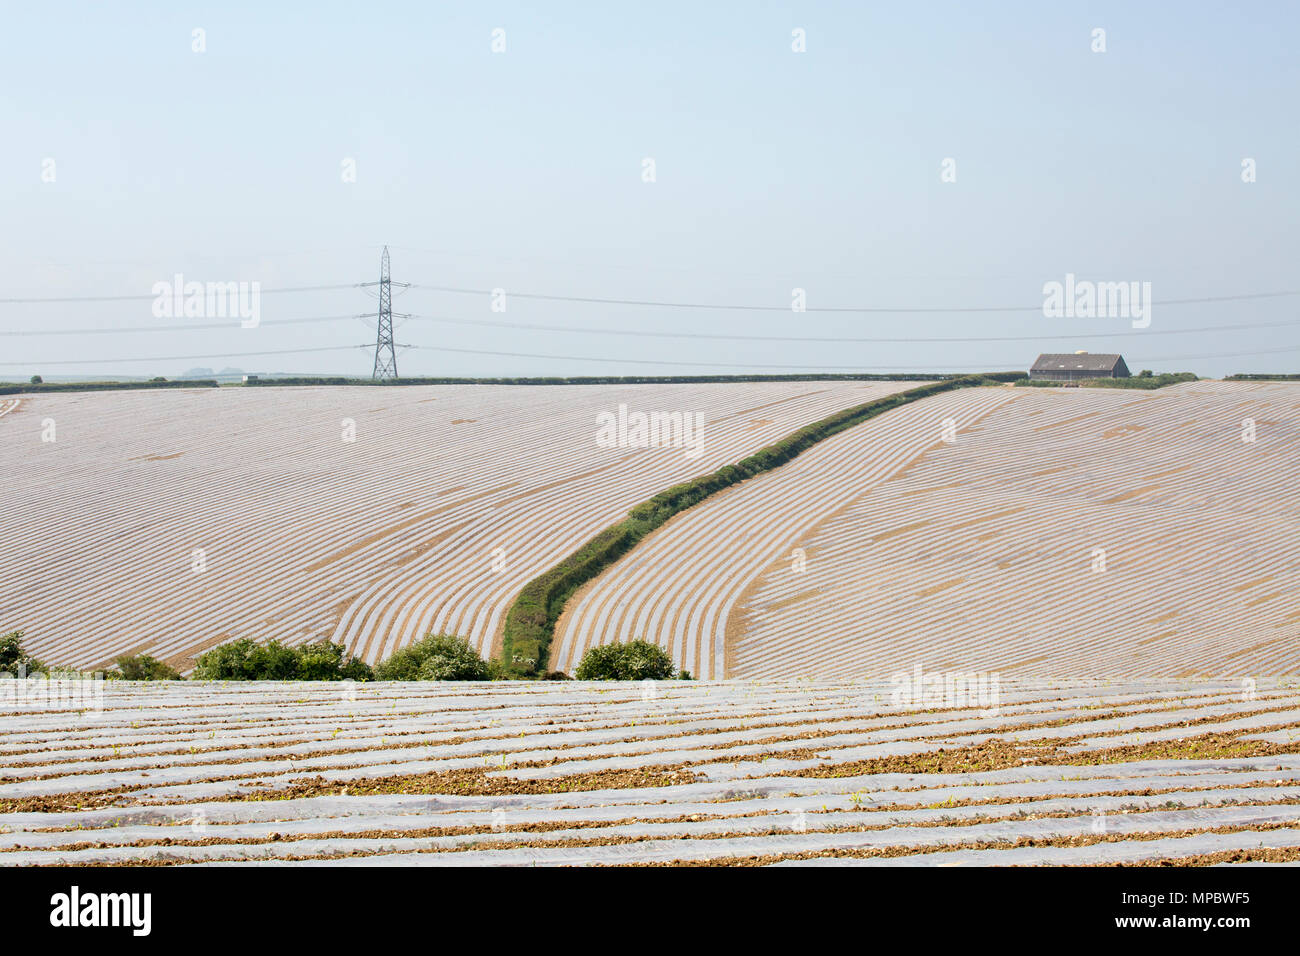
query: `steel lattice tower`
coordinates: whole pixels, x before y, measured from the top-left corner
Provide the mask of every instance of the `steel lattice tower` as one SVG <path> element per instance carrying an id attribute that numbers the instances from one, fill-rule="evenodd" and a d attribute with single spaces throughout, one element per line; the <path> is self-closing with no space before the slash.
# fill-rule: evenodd
<path id="1" fill-rule="evenodd" d="M 386 245 L 383 250 L 379 288 L 379 306 L 374 364 L 372 378 L 377 379 L 397 379 L 398 375 L 393 335 L 391 297 L 390 258 Z"/>

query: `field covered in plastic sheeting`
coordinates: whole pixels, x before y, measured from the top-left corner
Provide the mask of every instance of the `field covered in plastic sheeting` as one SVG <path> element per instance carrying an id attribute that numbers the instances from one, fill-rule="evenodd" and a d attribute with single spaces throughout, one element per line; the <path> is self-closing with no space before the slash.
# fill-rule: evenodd
<path id="1" fill-rule="evenodd" d="M 1293 681 L 999 681 L 996 674 L 966 684 L 919 675 L 912 682 L 378 683 L 102 683 L 71 703 L 30 681 L 0 685 L 0 864 L 186 864 L 239 862 L 452 865 L 750 864 L 985 865 L 1294 862 L 1300 859 L 1300 686 Z"/>
<path id="2" fill-rule="evenodd" d="M 639 385 L 331 387 L 133 391 L 26 396 L 0 404 L 0 482 L 9 493 L 0 501 L 0 632 L 24 630 L 27 650 L 49 663 L 86 668 L 105 666 L 120 654 L 147 653 L 180 665 L 215 644 L 243 637 L 295 644 L 329 638 L 372 663 L 432 631 L 459 634 L 489 657 L 508 607 L 525 583 L 662 489 L 730 464 L 822 417 L 916 386 L 917 382 L 804 382 Z M 660 424 L 652 432 L 635 426 L 653 416 Z"/>
<path id="3" fill-rule="evenodd" d="M 1300 672 L 1300 496 L 1299 384 L 1201 381 L 1156 390 L 984 388 L 933 396 L 846 430 L 779 469 L 717 494 L 648 536 L 571 600 L 556 632 L 554 667 L 572 668 L 589 646 L 644 636 L 659 643 L 698 678 L 883 678 L 920 660 L 953 669 L 994 670 L 1023 677 L 1156 678 L 1280 676 Z"/>

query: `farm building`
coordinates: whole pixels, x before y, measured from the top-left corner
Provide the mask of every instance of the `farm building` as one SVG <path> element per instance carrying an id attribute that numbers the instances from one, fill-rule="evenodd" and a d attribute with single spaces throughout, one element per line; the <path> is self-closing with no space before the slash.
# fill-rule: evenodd
<path id="1" fill-rule="evenodd" d="M 1041 354 L 1030 369 L 1030 378 L 1036 380 L 1069 382 L 1081 379 L 1129 377 L 1130 372 L 1121 354 L 1094 354 L 1080 351 L 1070 354 Z"/>

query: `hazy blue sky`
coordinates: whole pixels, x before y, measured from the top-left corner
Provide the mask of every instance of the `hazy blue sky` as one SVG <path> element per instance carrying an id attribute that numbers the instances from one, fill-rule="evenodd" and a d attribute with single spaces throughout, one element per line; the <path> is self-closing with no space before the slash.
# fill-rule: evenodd
<path id="1" fill-rule="evenodd" d="M 395 307 L 419 315 L 398 328 L 403 374 L 472 375 L 696 373 L 717 370 L 1025 368 L 1039 351 L 1123 351 L 1133 367 L 1213 373 L 1300 370 L 1300 323 L 1300 297 L 1161 307 L 1161 300 L 1300 289 L 1300 160 L 1297 3 L 1043 3 L 300 3 L 6 3 L 0 43 L 0 298 L 148 295 L 158 280 L 259 281 L 264 289 L 375 280 L 383 244 L 391 246 L 395 281 L 507 291 L 507 313 L 492 313 L 488 296 L 408 290 Z M 373 321 L 275 322 L 374 310 L 363 290 L 264 295 L 259 328 L 191 329 L 198 319 L 155 319 L 146 300 L 0 305 L 0 374 L 177 374 L 193 366 L 370 374 L 371 353 L 354 351 L 231 357 L 241 353 L 373 344 Z M 1043 284 L 1071 273 L 1094 281 L 1149 280 L 1157 303 L 1146 331 L 1121 318 L 1047 319 L 1040 312 Z M 738 312 L 525 301 L 511 292 L 789 307 L 792 287 L 806 288 L 809 308 L 1020 306 L 1030 311 L 929 314 Z M 640 337 L 447 324 L 433 318 L 692 334 L 900 338 L 1102 335 L 1106 338 L 890 344 Z M 33 337 L 12 332 L 144 326 L 172 331 Z M 445 349 L 595 357 L 602 361 L 470 354 Z M 1173 335 L 1171 330 L 1269 324 L 1276 327 Z M 1245 157 L 1257 161 L 1257 182 L 1241 182 Z M 791 51 L 793 29 L 806 30 L 806 53 Z M 956 182 L 941 182 L 941 162 L 955 159 Z M 505 29 L 506 52 L 491 52 L 493 29 Z M 206 52 L 192 52 L 194 28 L 206 30 Z M 1096 27 L 1105 29 L 1106 53 L 1091 51 Z M 642 181 L 645 157 L 654 158 L 657 182 Z M 354 184 L 340 175 L 347 158 L 357 163 Z"/>

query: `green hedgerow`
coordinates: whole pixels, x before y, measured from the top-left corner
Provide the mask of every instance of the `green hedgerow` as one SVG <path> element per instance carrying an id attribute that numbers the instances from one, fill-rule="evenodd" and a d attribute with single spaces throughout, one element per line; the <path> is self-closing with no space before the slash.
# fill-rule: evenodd
<path id="1" fill-rule="evenodd" d="M 369 665 L 355 657 L 344 660 L 345 649 L 342 645 L 324 641 L 307 645 L 299 649 L 299 673 L 296 680 L 344 680 L 365 681 L 373 679 L 373 672 Z"/>

